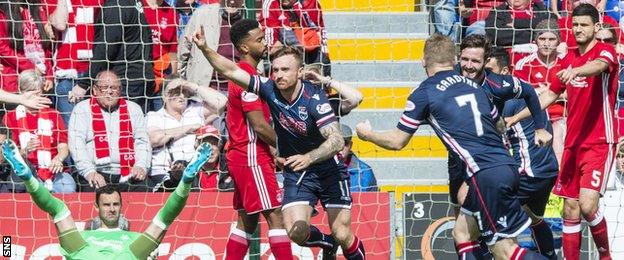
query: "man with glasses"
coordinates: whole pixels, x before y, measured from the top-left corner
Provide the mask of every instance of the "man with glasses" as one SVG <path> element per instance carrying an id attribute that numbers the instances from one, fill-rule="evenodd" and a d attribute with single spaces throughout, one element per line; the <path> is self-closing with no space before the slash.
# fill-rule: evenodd
<path id="1" fill-rule="evenodd" d="M 146 117 L 148 133 L 152 152 L 152 168 L 147 185 L 153 187 L 171 177 L 168 173 L 178 171 L 185 168 L 187 162 L 193 157 L 196 143 L 196 131 L 212 122 L 206 121 L 205 114 L 221 114 L 227 101 L 227 97 L 212 88 L 206 87 L 201 87 L 197 84 L 180 79 L 164 80 L 163 98 L 164 106 L 157 111 L 149 112 Z M 202 102 L 198 102 L 188 99 L 193 96 L 198 96 Z M 213 153 L 211 160 L 216 160 L 217 153 Z"/>
<path id="2" fill-rule="evenodd" d="M 79 175 L 79 182 L 83 191 L 90 191 L 110 183 L 120 184 L 120 191 L 145 191 L 146 187 L 144 183 L 148 173 L 151 157 L 151 150 L 145 125 L 145 120 L 142 110 L 136 103 L 120 98 L 121 82 L 113 71 L 103 71 L 96 76 L 92 89 L 92 97 L 77 104 L 71 114 L 69 125 L 69 141 L 70 151 Z"/>

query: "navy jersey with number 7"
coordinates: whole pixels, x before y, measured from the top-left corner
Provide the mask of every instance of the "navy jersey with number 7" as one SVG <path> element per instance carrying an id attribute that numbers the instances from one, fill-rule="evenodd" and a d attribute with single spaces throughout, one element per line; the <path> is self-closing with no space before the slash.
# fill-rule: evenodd
<path id="1" fill-rule="evenodd" d="M 501 135 L 496 128 L 495 119 L 499 113 L 482 88 L 478 84 L 454 71 L 443 71 L 437 73 L 420 84 L 409 96 L 405 110 L 396 128 L 412 135 L 416 131 L 421 122 L 430 124 L 438 136 L 443 142 L 449 151 L 455 152 L 467 166 L 466 179 L 481 170 L 501 165 L 512 165 L 516 164 L 504 146 Z"/>

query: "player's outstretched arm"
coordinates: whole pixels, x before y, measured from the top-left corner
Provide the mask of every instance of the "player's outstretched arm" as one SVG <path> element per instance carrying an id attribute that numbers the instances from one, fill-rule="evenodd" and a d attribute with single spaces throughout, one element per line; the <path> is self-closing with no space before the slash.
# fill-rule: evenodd
<path id="1" fill-rule="evenodd" d="M 195 44 L 202 52 L 206 58 L 218 73 L 224 76 L 228 79 L 233 81 L 236 85 L 245 87 L 249 85 L 251 76 L 246 72 L 238 67 L 234 62 L 224 57 L 219 54 L 214 50 L 210 49 L 207 44 L 205 37 L 204 31 L 204 27 L 200 26 L 199 30 L 194 33 L 192 37 L 192 40 Z"/>
<path id="2" fill-rule="evenodd" d="M 599 74 L 609 69 L 609 64 L 607 60 L 603 60 L 607 58 L 599 58 L 579 67 L 563 69 L 557 73 L 557 76 L 562 83 L 567 84 L 571 82 L 574 78 L 579 77 L 585 77 L 594 76 Z"/>
<path id="3" fill-rule="evenodd" d="M 157 248 L 165 234 L 167 229 L 184 208 L 189 195 L 192 183 L 200 169 L 212 155 L 212 146 L 207 143 L 202 143 L 196 150 L 196 152 L 184 171 L 180 181 L 174 192 L 171 193 L 165 204 L 160 210 L 147 228 L 129 247 L 133 254 L 139 259 L 145 259 Z"/>
<path id="4" fill-rule="evenodd" d="M 2 144 L 2 152 L 5 159 L 10 164 L 17 176 L 23 180 L 27 190 L 31 196 L 34 203 L 42 210 L 48 213 L 53 219 L 58 231 L 60 244 L 63 249 L 69 253 L 73 253 L 83 247 L 86 243 L 82 237 L 77 231 L 76 226 L 69 210 L 63 202 L 52 196 L 48 190 L 41 184 L 37 178 L 33 176 L 32 172 L 20 154 L 19 149 L 13 141 L 9 140 L 5 140 Z"/>
<path id="5" fill-rule="evenodd" d="M 358 123 L 356 126 L 356 132 L 359 138 L 365 141 L 371 142 L 383 148 L 390 150 L 399 150 L 406 146 L 410 140 L 412 135 L 401 130 L 397 128 L 392 130 L 384 132 L 377 132 L 373 131 L 370 123 L 367 119 L 365 122 Z"/>

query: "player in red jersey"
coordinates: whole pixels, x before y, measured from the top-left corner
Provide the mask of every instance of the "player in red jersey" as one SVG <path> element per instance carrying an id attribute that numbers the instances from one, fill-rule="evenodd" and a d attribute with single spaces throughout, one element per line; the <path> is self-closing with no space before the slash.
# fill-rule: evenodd
<path id="1" fill-rule="evenodd" d="M 563 251 L 566 259 L 579 259 L 581 236 L 581 214 L 588 223 L 601 259 L 610 259 L 609 245 L 606 220 L 599 209 L 599 200 L 605 190 L 607 179 L 615 163 L 617 135 L 614 114 L 618 75 L 618 64 L 614 47 L 596 40 L 595 34 L 599 29 L 599 14 L 596 8 L 589 4 L 582 4 L 572 10 L 573 28 L 578 48 L 570 52 L 563 62 L 564 69 L 557 73 L 558 80 L 553 82 L 549 90 L 539 96 L 543 108 L 555 102 L 561 93 L 568 91 L 568 117 L 566 139 L 560 172 L 553 193 L 564 198 Z M 513 124 L 528 114 L 526 110 L 508 119 L 508 125 Z"/>
<path id="2" fill-rule="evenodd" d="M 558 80 L 556 73 L 562 69 L 562 61 L 559 57 L 556 49 L 560 42 L 560 38 L 558 32 L 559 28 L 556 20 L 544 20 L 537 24 L 534 30 L 535 38 L 535 43 L 538 47 L 538 51 L 518 61 L 514 67 L 513 75 L 532 84 L 540 94 L 549 89 L 551 83 Z M 547 111 L 549 116 L 549 119 L 553 127 L 553 141 L 552 145 L 559 163 L 561 161 L 564 146 L 565 130 L 565 120 L 564 116 L 565 106 L 565 93 L 553 104 L 549 106 Z"/>
<path id="3" fill-rule="evenodd" d="M 260 212 L 265 218 L 269 226 L 268 236 L 271 250 L 276 259 L 292 259 L 290 240 L 283 226 L 280 209 L 282 194 L 275 177 L 275 168 L 269 145 L 275 146 L 276 140 L 276 133 L 269 124 L 270 116 L 269 109 L 265 101 L 260 99 L 256 94 L 244 91 L 230 80 L 228 88 L 228 97 L 226 122 L 229 133 L 229 143 L 226 156 L 228 168 L 235 184 L 234 207 L 238 212 L 237 226 L 233 228 L 227 243 L 225 259 L 243 259 L 247 252 L 251 235 L 255 230 L 258 223 Z M 256 20 L 244 19 L 233 24 L 230 30 L 231 41 L 241 54 L 238 66 L 252 75 L 256 75 L 256 68 L 260 60 L 266 56 L 267 50 L 264 38 L 264 33 Z"/>

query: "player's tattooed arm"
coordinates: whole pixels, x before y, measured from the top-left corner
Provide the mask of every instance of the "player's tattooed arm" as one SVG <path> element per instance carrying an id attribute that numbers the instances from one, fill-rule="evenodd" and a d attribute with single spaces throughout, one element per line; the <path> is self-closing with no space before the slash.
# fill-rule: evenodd
<path id="1" fill-rule="evenodd" d="M 309 165 L 326 160 L 337 154 L 344 146 L 344 140 L 342 137 L 339 123 L 336 121 L 320 128 L 320 133 L 327 139 L 319 147 L 305 154 L 300 154 L 291 156 L 286 159 L 285 165 L 289 167 L 294 171 L 298 171 L 305 170 Z"/>
<path id="2" fill-rule="evenodd" d="M 324 126 L 319 129 L 321 133 L 326 139 L 318 148 L 311 151 L 308 154 L 312 160 L 312 163 L 323 161 L 332 157 L 333 156 L 344 147 L 344 140 L 341 133 L 340 125 L 337 121 Z"/>

